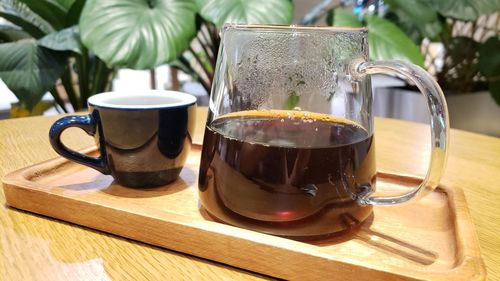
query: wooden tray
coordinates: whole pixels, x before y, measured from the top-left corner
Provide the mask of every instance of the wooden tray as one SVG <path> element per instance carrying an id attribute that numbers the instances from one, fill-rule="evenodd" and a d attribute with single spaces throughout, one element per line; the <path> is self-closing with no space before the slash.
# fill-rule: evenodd
<path id="1" fill-rule="evenodd" d="M 194 147 L 179 180 L 168 186 L 145 190 L 125 188 L 114 183 L 111 177 L 61 158 L 51 160 L 10 173 L 2 180 L 7 204 L 13 207 L 56 218 L 143 242 L 205 258 L 276 277 L 288 279 L 313 280 L 483 280 L 486 274 L 479 250 L 478 241 L 469 214 L 463 193 L 460 189 L 441 186 L 420 201 L 393 207 L 375 207 L 373 215 L 357 230 L 339 237 L 306 243 L 259 233 L 211 221 L 200 212 L 197 196 L 197 177 L 200 153 L 199 147 Z M 417 185 L 419 179 L 398 175 L 379 174 L 378 190 L 397 189 L 395 183 L 407 186 Z M 92 153 L 92 149 L 87 149 L 84 153 Z"/>

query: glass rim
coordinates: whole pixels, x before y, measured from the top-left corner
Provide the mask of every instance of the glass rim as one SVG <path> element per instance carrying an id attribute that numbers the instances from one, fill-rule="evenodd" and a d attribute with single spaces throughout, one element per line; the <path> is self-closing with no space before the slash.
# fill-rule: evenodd
<path id="1" fill-rule="evenodd" d="M 244 30 L 246 29 L 253 30 L 251 29 L 274 30 L 297 31 L 322 31 L 345 32 L 352 32 L 365 33 L 369 30 L 365 27 L 360 27 L 338 26 L 314 26 L 292 25 L 286 25 L 264 24 L 251 24 L 229 23 L 225 23 L 223 26 L 223 30 L 234 29 Z"/>

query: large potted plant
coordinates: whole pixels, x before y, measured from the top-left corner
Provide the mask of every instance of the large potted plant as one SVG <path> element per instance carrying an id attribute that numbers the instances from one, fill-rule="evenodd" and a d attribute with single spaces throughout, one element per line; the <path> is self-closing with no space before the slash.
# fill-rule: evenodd
<path id="1" fill-rule="evenodd" d="M 342 10 L 334 9 L 330 24 L 357 25 L 366 23 L 370 33 L 378 33 L 370 23 L 375 18 L 392 23 L 395 34 L 404 33 L 415 44 L 419 46 L 426 61 L 422 65 L 436 77 L 447 97 L 450 113 L 450 118 L 452 127 L 500 136 L 500 126 L 494 120 L 500 120 L 500 70 L 500 16 L 498 12 L 500 8 L 500 0 L 459 1 L 453 0 L 387 0 L 379 6 L 382 1 L 361 1 L 365 4 L 348 10 Z M 385 57 L 371 44 L 372 56 L 379 59 Z M 406 41 L 393 40 L 392 45 L 401 47 L 407 45 Z M 369 5 L 375 5 L 378 9 L 369 8 Z"/>
<path id="2" fill-rule="evenodd" d="M 289 24 L 292 20 L 293 6 L 290 0 L 261 0 L 249 2 L 233 0 L 132 0 L 5 0 L 0 3 L 0 16 L 15 24 L 0 30 L 0 35 L 7 35 L 0 46 L 0 57 L 9 59 L 0 60 L 0 77 L 20 100 L 23 107 L 32 110 L 40 100 L 45 92 L 50 91 L 59 105 L 66 111 L 64 96 L 56 84 L 59 78 L 74 111 L 84 107 L 89 96 L 109 88 L 110 74 L 116 69 L 123 67 L 138 69 L 151 69 L 162 64 L 169 64 L 190 74 L 202 84 L 208 92 L 210 91 L 218 48 L 218 30 L 225 22 Z M 72 84 L 79 84 L 78 91 L 74 91 Z M 13 33 L 19 33 L 23 36 L 14 36 Z"/>
<path id="3" fill-rule="evenodd" d="M 426 68 L 433 73 L 446 94 L 450 113 L 451 127 L 500 136 L 500 124 L 496 121 L 500 119 L 500 13 L 500 0 L 463 1 L 447 0 L 408 1 L 394 0 L 389 0 L 390 7 L 386 17 L 397 25 L 417 43 L 422 46 L 422 50 L 427 59 Z"/>
<path id="4" fill-rule="evenodd" d="M 83 44 L 96 53 L 98 57 L 110 65 L 118 67 L 125 66 L 136 69 L 149 69 L 162 64 L 168 64 L 191 75 L 200 82 L 209 94 L 219 45 L 219 36 L 218 29 L 226 22 L 274 24 L 288 24 L 292 22 L 293 6 L 291 0 L 256 0 L 252 1 L 226 0 L 110 0 L 104 1 L 88 0 L 83 10 L 79 26 Z"/>
<path id="5" fill-rule="evenodd" d="M 13 111 L 25 115 L 42 112 L 35 112 L 44 94 L 50 92 L 61 109 L 67 112 L 72 109 L 75 111 L 86 106 L 86 101 L 89 96 L 108 89 L 110 85 L 110 75 L 114 70 L 106 64 L 81 44 L 78 28 L 78 23 L 85 0 L 1 0 L 0 5 L 0 16 L 13 24 L 0 26 L 0 77 L 18 99 L 19 103 L 13 105 Z M 66 100 L 70 103 L 68 107 Z"/>

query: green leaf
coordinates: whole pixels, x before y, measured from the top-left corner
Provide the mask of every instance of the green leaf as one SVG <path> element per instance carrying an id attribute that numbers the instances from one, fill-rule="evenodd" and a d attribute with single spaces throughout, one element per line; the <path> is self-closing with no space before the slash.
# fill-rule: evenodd
<path id="1" fill-rule="evenodd" d="M 329 18 L 329 20 L 328 24 L 335 26 L 350 27 L 361 27 L 363 26 L 362 22 L 360 22 L 355 14 L 351 11 L 344 9 L 335 9 L 333 13 L 333 16 Z"/>
<path id="2" fill-rule="evenodd" d="M 419 0 L 387 0 L 384 1 L 390 5 L 390 10 L 401 10 L 410 17 L 411 17 L 412 21 L 429 22 L 438 20 L 438 16 L 436 12 L 432 7 L 427 1 Z"/>
<path id="3" fill-rule="evenodd" d="M 169 63 L 169 66 L 172 67 L 177 68 L 177 69 L 182 71 L 196 80 L 198 76 L 198 74 L 189 66 L 189 62 L 186 61 L 182 61 L 181 59 L 177 59 Z"/>
<path id="4" fill-rule="evenodd" d="M 389 59 L 399 59 L 406 60 L 423 67 L 424 65 L 424 58 L 420 51 L 418 46 L 413 43 L 409 37 L 405 34 L 396 26 L 392 23 L 376 16 L 367 16 L 366 18 L 368 30 L 368 37 L 370 53 L 371 58 L 376 60 Z"/>
<path id="5" fill-rule="evenodd" d="M 491 37 L 484 43 L 479 47 L 479 60 L 478 65 L 481 73 L 488 78 L 489 82 L 488 84 L 490 93 L 497 104 L 500 106 L 500 44 L 500 37 Z"/>
<path id="6" fill-rule="evenodd" d="M 60 30 L 60 31 L 52 33 L 40 39 L 38 42 L 39 45 L 52 50 L 59 51 L 71 51 L 82 55 L 81 46 L 79 40 L 78 30 L 78 26 L 75 26 Z"/>
<path id="7" fill-rule="evenodd" d="M 35 41 L 22 41 L 10 43 L 0 44 L 0 77 L 26 108 L 30 110 L 39 102 L 44 94 L 49 90 L 54 87 L 56 81 L 61 75 L 65 68 L 66 58 L 60 53 L 38 46 Z"/>
<path id="8" fill-rule="evenodd" d="M 63 11 L 68 12 L 75 2 L 79 0 L 45 0 L 45 2 L 50 2 L 51 4 L 59 6 Z"/>
<path id="9" fill-rule="evenodd" d="M 0 42 L 9 42 L 18 41 L 18 40 L 30 38 L 30 35 L 16 27 L 3 25 L 0 25 Z"/>
<path id="10" fill-rule="evenodd" d="M 371 15 L 365 17 L 368 29 L 368 39 L 371 58 L 376 59 L 401 59 L 410 61 L 415 64 L 422 66 L 424 65 L 424 59 L 419 49 L 405 33 L 390 21 Z M 335 26 L 344 26 L 359 27 L 363 26 L 362 24 L 352 12 L 344 9 L 336 9 L 332 18 L 329 23 Z"/>
<path id="11" fill-rule="evenodd" d="M 490 93 L 494 100 L 495 100 L 496 104 L 500 106 L 500 80 L 496 81 L 491 81 L 489 84 L 489 89 Z"/>
<path id="12" fill-rule="evenodd" d="M 65 24 L 65 17 L 66 11 L 59 5 L 49 0 L 18 0 L 29 7 L 33 12 L 42 18 L 50 24 L 53 28 L 57 30 L 63 28 Z"/>
<path id="13" fill-rule="evenodd" d="M 417 44 L 420 44 L 424 38 L 428 38 L 434 41 L 439 40 L 440 33 L 443 29 L 443 23 L 440 21 L 420 22 L 416 19 L 413 19 L 409 16 L 402 10 L 395 10 L 385 15 L 386 19 L 392 22 L 402 30 L 410 38 Z"/>
<path id="14" fill-rule="evenodd" d="M 196 6 L 193 1 L 185 0 L 108 0 L 104 1 L 94 0 L 88 0 L 85 5 L 80 18 L 80 33 L 83 44 L 93 51 L 96 55 L 109 65 L 139 69 L 148 69 L 174 60 L 189 46 L 190 42 L 195 35 L 195 18 Z"/>
<path id="15" fill-rule="evenodd" d="M 479 47 L 479 69 L 483 75 L 488 76 L 500 76 L 500 37 L 491 37 L 484 43 Z"/>
<path id="16" fill-rule="evenodd" d="M 441 71 L 437 76 L 440 86 L 448 92 L 462 93 L 473 92 L 477 88 L 481 87 L 480 82 L 472 80 L 479 72 L 478 59 L 479 45 L 481 45 L 472 38 L 464 36 L 457 36 L 455 37 L 451 37 L 446 46 L 446 59 L 443 60 L 443 68 L 445 72 Z"/>
<path id="17" fill-rule="evenodd" d="M 207 57 L 206 53 L 202 51 L 198 52 L 197 51 L 194 55 L 188 52 L 184 54 L 185 60 L 186 58 L 190 65 L 193 65 L 192 61 L 196 61 L 196 56 L 200 60 L 203 67 L 204 68 L 210 73 L 213 73 L 214 70 L 209 57 Z M 177 64 L 178 66 L 178 61 Z"/>
<path id="18" fill-rule="evenodd" d="M 431 2 L 434 8 L 441 14 L 447 17 L 456 19 L 460 20 L 473 21 L 477 19 L 482 15 L 487 15 L 500 11 L 500 0 L 426 0 Z"/>
<path id="19" fill-rule="evenodd" d="M 289 94 L 289 96 L 285 102 L 283 106 L 283 109 L 288 110 L 294 109 L 298 104 L 300 100 L 300 98 L 295 91 L 290 91 Z"/>
<path id="20" fill-rule="evenodd" d="M 452 37 L 447 47 L 447 52 L 448 60 L 444 62 L 450 70 L 453 68 L 454 76 L 459 77 L 459 79 L 463 79 L 462 73 L 468 73 L 472 72 L 477 73 L 479 69 L 478 63 L 474 63 L 479 49 L 479 43 L 469 37 L 461 36 Z"/>
<path id="21" fill-rule="evenodd" d="M 66 24 L 67 26 L 71 26 L 75 25 L 79 23 L 81 13 L 85 4 L 85 0 L 75 0 L 73 4 L 68 11 L 66 15 Z"/>
<path id="22" fill-rule="evenodd" d="M 262 24 L 291 24 L 293 17 L 293 4 L 288 0 L 255 0 L 251 1 L 233 0 L 197 0 L 200 15 L 206 20 L 212 22 L 219 28 L 225 23 Z"/>
<path id="23" fill-rule="evenodd" d="M 442 29 L 442 24 L 439 20 L 437 12 L 432 7 L 429 3 L 421 0 L 388 0 L 387 2 L 390 6 L 390 13 L 385 17 L 390 20 L 390 15 L 394 15 L 396 19 L 392 21 L 404 31 L 415 42 L 420 43 L 423 38 L 435 38 Z"/>
<path id="24" fill-rule="evenodd" d="M 20 27 L 29 34 L 34 37 L 38 39 L 49 33 L 55 31 L 53 27 L 47 22 L 42 18 L 31 10 L 28 6 L 20 1 L 16 0 L 0 0 L 0 16 L 6 19 L 16 25 Z"/>

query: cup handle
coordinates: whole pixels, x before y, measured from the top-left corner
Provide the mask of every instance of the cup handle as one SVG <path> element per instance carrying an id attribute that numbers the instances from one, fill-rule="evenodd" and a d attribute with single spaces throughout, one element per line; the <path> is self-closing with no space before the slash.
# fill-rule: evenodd
<path id="1" fill-rule="evenodd" d="M 362 196 L 358 198 L 358 203 L 364 205 L 392 205 L 406 202 L 412 199 L 421 197 L 436 188 L 443 173 L 447 158 L 448 139 L 449 131 L 449 120 L 447 106 L 443 93 L 440 87 L 430 74 L 420 67 L 406 62 L 393 60 L 387 61 L 363 62 L 354 62 L 351 69 L 351 75 L 357 77 L 374 74 L 397 74 L 414 83 L 425 97 L 430 114 L 431 142 L 431 157 L 426 176 L 420 185 L 411 191 L 400 196 L 382 197 Z"/>
<path id="2" fill-rule="evenodd" d="M 64 130 L 70 127 L 76 127 L 85 131 L 88 135 L 93 136 L 96 134 L 96 122 L 93 116 L 89 114 L 90 115 L 78 116 L 69 116 L 63 117 L 56 121 L 50 128 L 49 135 L 50 142 L 54 150 L 61 156 L 73 161 L 90 167 L 104 174 L 109 174 L 108 168 L 102 155 L 98 157 L 93 157 L 82 154 L 70 149 L 63 144 L 60 138 L 61 135 Z"/>

